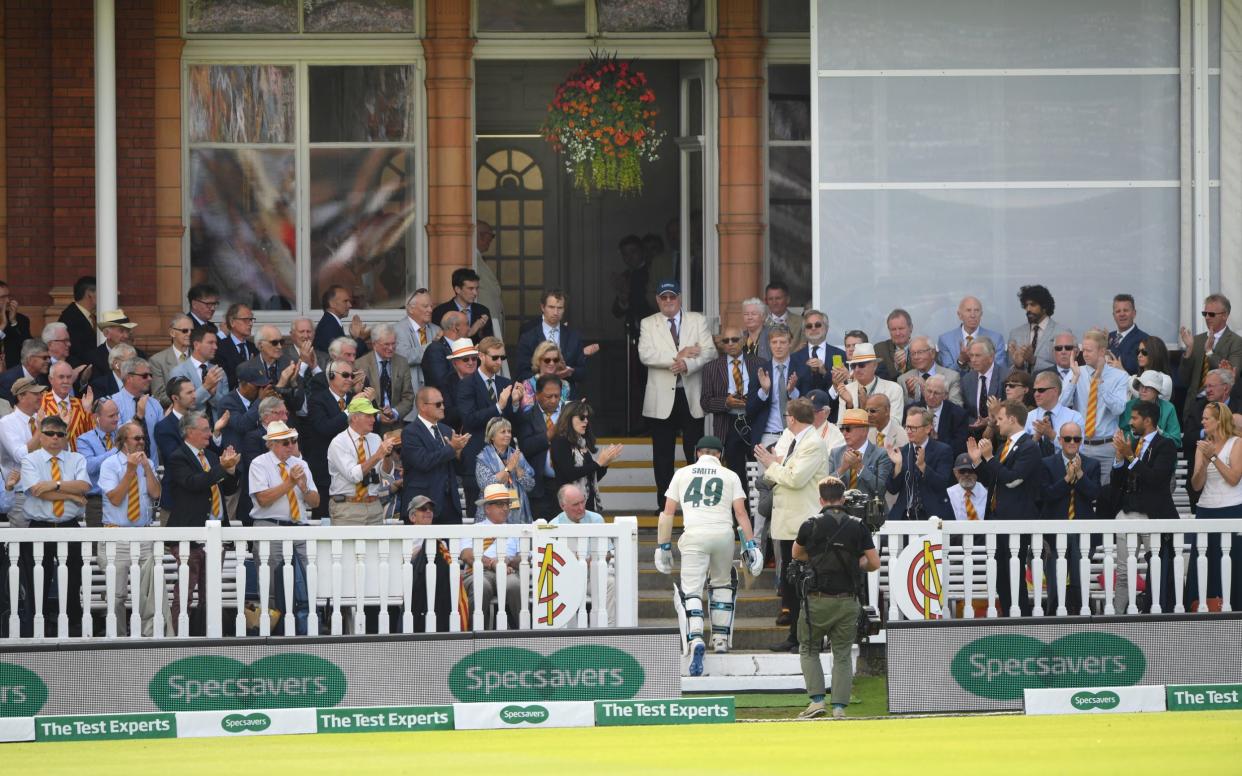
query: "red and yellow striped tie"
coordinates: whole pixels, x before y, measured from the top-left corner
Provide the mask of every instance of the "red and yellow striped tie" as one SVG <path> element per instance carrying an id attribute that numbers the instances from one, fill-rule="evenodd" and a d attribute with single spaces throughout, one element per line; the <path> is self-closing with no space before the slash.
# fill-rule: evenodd
<path id="1" fill-rule="evenodd" d="M 112 434 L 113 433 L 109 432 L 104 435 L 104 444 L 105 450 L 112 450 L 113 444 Z"/>
<path id="2" fill-rule="evenodd" d="M 459 599 L 457 611 L 462 631 L 469 630 L 470 611 L 469 608 L 469 600 L 464 580 L 464 578 L 459 578 Z M 438 541 L 437 546 L 439 554 L 446 566 L 451 566 L 452 562 L 450 553 L 446 542 L 442 541 Z"/>
<path id="3" fill-rule="evenodd" d="M 294 522 L 300 521 L 300 508 L 297 497 L 292 487 L 287 494 L 287 498 L 291 520 Z M 290 478 L 286 463 L 280 462 L 278 465 L 282 482 L 288 482 Z"/>
<path id="4" fill-rule="evenodd" d="M 1011 447 L 1012 443 L 1012 438 L 1008 438 L 1002 448 L 999 458 L 999 460 L 1002 464 L 1004 462 Z"/>
<path id="5" fill-rule="evenodd" d="M 1084 434 L 1086 439 L 1091 439 L 1095 437 L 1097 424 L 1096 417 L 1098 406 L 1099 379 L 1100 375 L 1099 371 L 1095 371 L 1090 384 L 1085 422 Z"/>
<path id="6" fill-rule="evenodd" d="M 127 507 L 127 517 L 131 523 L 137 522 L 141 515 L 141 507 L 139 477 L 143 476 L 142 468 L 139 468 L 129 485 L 127 496 L 128 500 Z"/>
<path id="7" fill-rule="evenodd" d="M 978 520 L 978 513 L 973 503 L 971 491 L 964 491 L 963 492 L 967 517 L 968 520 Z"/>
<path id="8" fill-rule="evenodd" d="M 427 346 L 427 336 L 425 327 L 419 327 L 419 339 L 420 345 Z"/>
<path id="9" fill-rule="evenodd" d="M 1143 449 L 1144 451 L 1145 438 L 1139 438 L 1136 445 L 1134 457 L 1136 461 L 1141 460 Z"/>
<path id="10" fill-rule="evenodd" d="M 366 454 L 365 437 L 359 436 L 357 440 L 357 460 L 360 465 L 364 464 L 367 458 Z M 355 497 L 360 501 L 366 498 L 367 492 L 367 486 L 364 478 L 355 485 Z"/>
<path id="11" fill-rule="evenodd" d="M 859 476 L 859 470 L 851 470 L 850 474 L 849 485 L 849 489 L 856 489 Z"/>
<path id="12" fill-rule="evenodd" d="M 54 456 L 50 459 L 51 477 L 52 480 L 59 482 L 61 478 L 61 471 L 58 458 Z M 63 500 L 52 501 L 52 508 L 53 512 L 56 517 L 63 517 L 65 509 Z"/>
<path id="13" fill-rule="evenodd" d="M 221 494 L 218 485 L 211 485 L 211 512 L 210 517 L 214 518 L 221 517 Z M 198 458 L 202 467 L 203 471 L 210 471 L 210 467 L 204 453 L 199 451 Z"/>
<path id="14" fill-rule="evenodd" d="M 546 429 L 551 430 L 553 427 L 554 423 L 552 419 L 551 415 L 545 414 L 545 419 Z"/>
<path id="15" fill-rule="evenodd" d="M 736 394 L 740 396 L 744 393 L 743 388 L 743 383 L 742 374 L 740 366 L 740 360 L 735 358 L 732 365 L 732 375 Z"/>

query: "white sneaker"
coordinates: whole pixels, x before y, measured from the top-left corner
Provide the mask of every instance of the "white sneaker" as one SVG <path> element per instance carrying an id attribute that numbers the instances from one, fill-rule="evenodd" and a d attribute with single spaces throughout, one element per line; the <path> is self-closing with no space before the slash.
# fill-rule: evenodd
<path id="1" fill-rule="evenodd" d="M 846 717 L 845 709 L 838 707 L 834 707 L 832 711 L 832 719 L 845 719 Z"/>
<path id="2" fill-rule="evenodd" d="M 717 654 L 726 654 L 729 650 L 727 637 L 721 636 L 717 636 L 712 638 L 712 644 L 713 652 Z"/>
<path id="3" fill-rule="evenodd" d="M 819 702 L 811 702 L 806 709 L 797 715 L 797 719 L 804 720 L 809 720 L 824 716 L 828 713 L 825 703 L 821 701 Z"/>

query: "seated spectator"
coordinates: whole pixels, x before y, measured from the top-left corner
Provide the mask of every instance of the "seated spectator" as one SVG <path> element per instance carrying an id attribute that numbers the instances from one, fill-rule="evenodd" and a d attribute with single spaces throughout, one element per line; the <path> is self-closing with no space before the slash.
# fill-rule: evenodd
<path id="1" fill-rule="evenodd" d="M 885 450 L 869 443 L 868 437 L 871 427 L 866 411 L 861 409 L 845 411 L 839 425 L 847 443 L 829 452 L 829 471 L 842 479 L 848 489 L 861 490 L 870 497 L 883 496 L 892 470 L 892 463 Z"/>
<path id="2" fill-rule="evenodd" d="M 983 308 L 979 299 L 973 296 L 966 296 L 961 301 L 957 309 L 957 316 L 962 325 L 940 335 L 937 342 L 938 362 L 944 367 L 954 369 L 964 375 L 971 367 L 970 348 L 977 339 L 986 339 L 992 342 L 992 352 L 997 355 L 996 360 L 1002 367 L 1006 367 L 1004 347 L 1004 341 L 1000 332 L 981 327 Z"/>
<path id="3" fill-rule="evenodd" d="M 497 598 L 497 568 L 501 562 L 505 563 L 509 570 L 506 576 L 505 601 L 504 607 L 510 630 L 517 627 L 523 599 L 519 576 L 516 572 L 520 561 L 520 540 L 516 536 L 505 539 L 489 538 L 484 539 L 481 560 L 483 575 L 481 608 L 484 614 L 484 629 L 494 629 L 496 617 L 493 611 Z M 489 525 L 503 525 L 507 523 L 510 513 L 510 496 L 507 486 L 492 483 L 484 488 L 482 498 L 477 501 Z M 474 588 L 474 550 L 472 546 L 461 550 L 460 557 L 465 566 L 462 576 L 462 582 L 471 599 L 471 612 L 475 611 Z M 503 562 L 498 556 L 498 545 L 503 544 L 505 550 Z M 478 629 L 479 623 L 473 623 L 474 627 Z"/>
<path id="4" fill-rule="evenodd" d="M 1004 380 L 1007 373 L 998 360 L 998 355 L 990 338 L 983 338 L 972 343 L 969 349 L 970 359 L 970 369 L 962 375 L 961 386 L 965 409 L 973 431 L 980 432 L 987 422 L 989 411 L 988 398 L 1001 399 L 1004 395 Z"/>
<path id="5" fill-rule="evenodd" d="M 966 411 L 959 405 L 946 401 L 947 391 L 944 378 L 939 375 L 933 375 L 922 384 L 923 404 L 933 413 L 934 438 L 949 445 L 956 455 L 961 455 L 966 450 L 966 442 L 970 429 Z"/>
<path id="6" fill-rule="evenodd" d="M 1034 384 L 1031 372 L 1014 371 L 1007 376 L 1004 384 L 1005 390 L 1005 401 L 1019 401 L 1029 409 L 1034 408 L 1035 404 L 1033 389 Z"/>
<path id="7" fill-rule="evenodd" d="M 30 379 L 40 385 L 46 386 L 49 382 L 48 375 L 50 356 L 47 345 L 42 340 L 26 338 L 20 348 L 20 363 L 14 362 L 14 365 L 0 375 L 0 398 L 12 404 L 14 403 L 13 387 L 17 380 L 24 378 Z M 7 287 L 0 286 L 0 292 L 7 291 Z M 96 395 L 100 395 L 96 390 Z"/>
<path id="8" fill-rule="evenodd" d="M 601 514 L 586 509 L 586 496 L 578 486 L 573 484 L 565 484 L 558 490 L 557 499 L 562 511 L 550 521 L 554 525 L 579 525 L 602 524 L 606 522 Z M 607 591 L 608 623 L 616 624 L 615 569 L 609 564 L 604 571 L 607 575 L 606 585 Z M 591 557 L 586 559 L 589 567 L 596 552 L 595 542 L 591 542 Z M 613 544 L 610 540 L 608 556 L 612 555 Z"/>
<path id="9" fill-rule="evenodd" d="M 1028 413 L 1025 431 L 1040 444 L 1041 456 L 1048 457 L 1061 448 L 1061 441 L 1058 430 L 1067 423 L 1073 423 L 1081 430 L 1084 421 L 1080 413 L 1065 406 L 1060 403 L 1062 384 L 1054 371 L 1046 370 L 1035 375 L 1033 392 L 1035 399 L 1035 407 Z"/>
<path id="10" fill-rule="evenodd" d="M 884 395 L 888 399 L 890 407 L 904 408 L 904 391 L 894 382 L 880 378 L 876 375 L 879 362 L 871 343 L 859 342 L 853 348 L 853 354 L 848 363 L 852 377 L 849 383 L 839 379 L 834 370 L 834 390 L 839 400 L 838 417 L 848 408 L 865 409 L 867 398 L 878 393 Z"/>
<path id="11" fill-rule="evenodd" d="M 1026 285 L 1019 290 L 1018 296 L 1026 317 L 1026 322 L 1012 329 L 1009 334 L 1007 352 L 1010 362 L 1015 369 L 1021 369 L 1032 373 L 1053 367 L 1053 356 L 1052 345 L 1055 334 L 1061 329 L 1052 317 L 1055 310 L 1055 302 L 1049 290 L 1041 285 Z"/>
<path id="12" fill-rule="evenodd" d="M 584 399 L 564 406 L 556 425 L 556 435 L 552 440 L 550 448 L 555 475 L 555 486 L 559 492 L 561 486 L 572 483 L 582 489 L 587 498 L 587 508 L 593 511 L 601 511 L 602 503 L 599 493 L 598 481 L 606 475 L 608 465 L 622 453 L 622 445 L 615 444 L 597 453 L 593 432 L 590 428 L 592 409 Z"/>
<path id="13" fill-rule="evenodd" d="M 533 521 L 529 493 L 535 484 L 535 473 L 516 445 L 510 421 L 502 417 L 496 417 L 488 421 L 484 434 L 485 442 L 475 461 L 475 477 L 480 487 L 495 483 L 507 487 L 511 497 L 510 523 L 529 523 Z M 486 517 L 479 508 L 476 520 L 482 521 Z"/>
<path id="14" fill-rule="evenodd" d="M 428 560 L 424 541 L 415 541 L 412 553 L 413 574 L 411 595 L 414 632 L 427 632 L 427 616 L 430 610 L 435 614 L 435 632 L 450 632 L 451 626 L 449 618 L 452 607 L 452 593 L 449 573 L 451 557 L 447 541 L 438 539 L 434 555 L 435 573 L 435 600 L 432 608 L 427 599 L 426 567 Z M 411 500 L 407 510 L 406 521 L 409 525 L 425 526 L 433 524 L 436 502 L 424 495 L 418 495 Z M 470 609 L 469 592 L 459 577 L 457 617 L 461 631 L 468 631 L 470 627 Z"/>
<path id="15" fill-rule="evenodd" d="M 1242 515 L 1242 451 L 1239 445 L 1234 413 L 1217 401 L 1203 407 L 1201 421 L 1205 438 L 1196 442 L 1194 464 L 1190 485 L 1201 492 L 1195 512 L 1196 519 L 1239 519 Z M 1235 535 L 1230 552 L 1232 563 L 1232 580 L 1223 579 L 1221 565 L 1222 551 L 1220 534 L 1208 534 L 1208 573 L 1206 602 L 1199 598 L 1197 566 L 1197 552 L 1192 549 L 1190 555 L 1192 562 L 1187 573 L 1187 602 L 1200 601 L 1198 610 L 1202 612 L 1205 602 L 1209 609 L 1220 610 L 1224 584 L 1231 585 L 1231 601 L 1237 601 L 1242 593 L 1242 544 Z M 1197 539 L 1192 534 L 1191 543 L 1193 548 Z"/>
<path id="16" fill-rule="evenodd" d="M 559 376 L 564 366 L 563 353 L 555 343 L 546 340 L 539 343 L 534 349 L 530 362 L 530 375 L 521 384 L 523 392 L 522 405 L 523 413 L 535 405 L 536 401 L 538 379 L 545 375 Z M 571 401 L 571 384 L 568 380 L 562 379 L 562 403 Z"/>
<path id="17" fill-rule="evenodd" d="M 869 441 L 883 449 L 893 446 L 903 447 L 910 442 L 904 428 L 894 415 L 892 408 L 887 397 L 881 394 L 866 397 L 865 408 L 872 428 L 869 432 Z M 902 404 L 897 404 L 898 412 L 902 411 Z"/>
<path id="18" fill-rule="evenodd" d="M 906 391 L 906 405 L 917 404 L 922 400 L 923 383 L 933 375 L 939 375 L 948 389 L 948 400 L 960 406 L 963 400 L 960 385 L 960 375 L 956 369 L 948 368 L 936 363 L 936 351 L 929 338 L 920 336 L 910 339 L 909 349 L 910 367 L 896 382 Z"/>
<path id="19" fill-rule="evenodd" d="M 1161 410 L 1157 427 L 1161 434 L 1171 439 L 1180 450 L 1183 443 L 1183 434 L 1176 409 L 1170 400 L 1172 396 L 1172 377 L 1166 374 L 1148 370 L 1131 381 L 1130 391 L 1134 394 L 1127 403 L 1121 417 L 1128 417 L 1134 406 L 1140 401 L 1147 401 L 1157 404 Z M 1134 443 L 1133 431 L 1126 425 L 1122 423 L 1121 428 L 1130 444 Z"/>
<path id="20" fill-rule="evenodd" d="M 469 325 L 465 314 L 457 311 L 447 312 L 441 321 L 442 336 L 433 340 L 426 348 L 422 359 L 423 384 L 439 388 L 446 398 L 455 398 L 455 384 L 451 389 L 448 383 L 454 371 L 450 363 L 450 354 L 453 349 L 453 343 L 468 338 Z M 469 342 L 472 350 L 473 342 Z"/>
<path id="21" fill-rule="evenodd" d="M 913 327 L 912 320 L 908 312 L 899 308 L 889 313 L 886 323 L 890 338 L 875 344 L 875 352 L 880 362 L 877 372 L 884 379 L 895 381 L 910 368 L 909 352 Z"/>

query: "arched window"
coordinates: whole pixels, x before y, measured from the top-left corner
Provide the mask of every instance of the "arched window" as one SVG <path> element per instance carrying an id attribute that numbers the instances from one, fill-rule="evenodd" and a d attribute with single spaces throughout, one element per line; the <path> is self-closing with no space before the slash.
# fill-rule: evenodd
<path id="1" fill-rule="evenodd" d="M 492 225 L 496 237 L 484 256 L 500 281 L 506 319 L 505 341 L 516 341 L 522 326 L 540 315 L 541 292 L 544 285 L 544 172 L 532 156 L 518 148 L 506 148 L 491 152 L 479 166 L 477 174 L 478 219 Z"/>

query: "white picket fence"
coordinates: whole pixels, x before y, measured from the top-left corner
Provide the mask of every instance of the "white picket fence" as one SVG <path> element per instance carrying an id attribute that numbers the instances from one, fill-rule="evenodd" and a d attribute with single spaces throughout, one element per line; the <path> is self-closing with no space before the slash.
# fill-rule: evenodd
<path id="1" fill-rule="evenodd" d="M 938 570 L 940 611 L 952 617 L 960 601 L 962 618 L 976 618 L 973 602 L 986 600 L 986 617 L 1019 616 L 1019 591 L 1030 571 L 1032 615 L 1136 614 L 1139 579 L 1150 571 L 1151 613 L 1162 613 L 1166 585 L 1173 585 L 1173 613 L 1187 612 L 1189 602 L 1183 600 L 1192 553 L 1196 558 L 1200 611 L 1206 611 L 1209 535 L 1219 535 L 1221 547 L 1222 611 L 1231 611 L 1230 588 L 1232 565 L 1229 554 L 1242 521 L 1216 519 L 1122 520 L 940 521 L 934 518 L 923 522 L 887 522 L 877 536 L 884 536 L 880 571 L 868 575 L 868 601 L 880 611 L 886 605 L 888 621 L 904 619 L 891 588 L 908 582 L 908 568 L 896 569 L 898 556 L 909 541 L 926 541 L 930 548 L 939 547 L 942 555 Z M 1082 592 L 1076 612 L 1067 610 L 1066 590 L 1069 579 L 1069 539 L 1072 535 L 1079 537 L 1078 573 Z M 998 611 L 998 575 L 1008 575 L 1010 598 L 1008 612 Z M 1115 579 L 1119 540 L 1126 536 L 1126 576 Z M 1114 605 L 1116 586 L 1120 584 L 1126 604 L 1121 612 Z M 1167 539 L 1171 562 L 1158 562 L 1158 554 Z M 1137 545 L 1140 536 L 1150 549 L 1150 562 L 1145 560 Z M 1008 554 L 998 557 L 999 538 L 1007 537 Z M 1045 564 L 1053 568 L 1053 585 L 1046 585 Z M 1030 544 L 1026 559 L 1020 556 L 1024 536 Z M 1091 551 L 1092 534 L 1101 535 L 1102 543 Z M 1057 592 L 1055 608 L 1049 605 L 1053 591 Z"/>
<path id="2" fill-rule="evenodd" d="M 0 542 L 8 548 L 9 636 L 0 643 L 19 642 L 19 546 L 29 542 L 34 561 L 32 598 L 35 640 L 41 640 L 47 619 L 55 617 L 55 640 L 71 638 L 66 596 L 58 596 L 56 612 L 43 612 L 44 587 L 43 558 L 55 544 L 57 591 L 68 590 L 68 547 L 78 542 L 83 557 L 81 634 L 92 639 L 97 618 L 102 618 L 104 637 L 115 638 L 120 630 L 113 607 L 107 605 L 129 574 L 129 639 L 142 639 L 138 600 L 141 596 L 139 553 L 144 544 L 154 547 L 154 589 L 169 599 L 178 581 L 180 613 L 172 628 L 179 638 L 190 636 L 189 609 L 205 603 L 191 598 L 188 560 L 192 542 L 204 546 L 206 637 L 224 637 L 226 610 L 233 610 L 235 635 L 248 632 L 245 613 L 247 561 L 252 561 L 259 588 L 259 635 L 271 635 L 272 623 L 267 604 L 271 590 L 274 551 L 281 550 L 284 602 L 283 635 L 295 635 L 293 544 L 306 546 L 307 634 L 320 635 L 319 606 L 327 607 L 330 634 L 340 634 L 353 611 L 353 633 L 364 633 L 363 607 L 378 607 L 378 633 L 414 631 L 412 555 L 418 542 L 429 559 L 437 555 L 440 541 L 447 545 L 450 600 L 448 631 L 461 631 L 458 607 L 464 570 L 460 562 L 463 549 L 472 549 L 471 627 L 483 630 L 484 544 L 495 539 L 496 629 L 507 629 L 506 588 L 516 584 L 523 593 L 516 617 L 520 629 L 536 628 L 543 606 L 535 596 L 541 559 L 534 556 L 534 548 L 561 539 L 576 559 L 587 564 L 583 591 L 559 588 L 567 600 L 579 600 L 576 611 L 560 612 L 569 627 L 633 627 L 637 625 L 637 519 L 618 516 L 613 523 L 586 525 L 518 525 L 406 526 L 345 527 L 340 526 L 224 528 L 214 520 L 202 528 L 153 528 L 0 529 Z M 437 571 L 434 562 L 424 567 L 427 605 L 424 626 L 429 633 L 437 630 L 436 599 Z M 163 606 L 154 606 L 154 639 L 165 638 Z M 519 539 L 516 568 L 511 568 L 505 553 L 508 538 Z M 114 560 L 118 546 L 130 545 L 131 565 L 122 568 Z M 388 607 L 399 608 L 399 625 L 393 621 Z M 180 564 L 167 550 L 177 545 Z M 102 568 L 95 559 L 101 549 L 105 558 Z M 610 616 L 609 597 L 615 602 L 615 613 Z"/>

